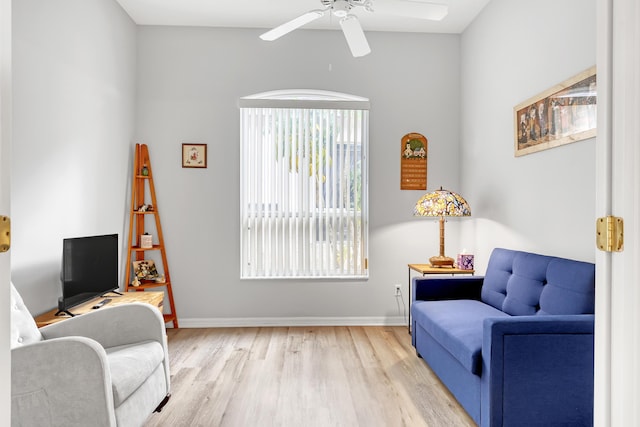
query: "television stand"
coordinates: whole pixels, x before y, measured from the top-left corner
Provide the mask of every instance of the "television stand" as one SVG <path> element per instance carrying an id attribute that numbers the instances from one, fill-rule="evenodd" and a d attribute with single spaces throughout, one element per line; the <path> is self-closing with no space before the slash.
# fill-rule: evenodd
<path id="1" fill-rule="evenodd" d="M 58 298 L 58 310 L 55 314 L 55 316 L 64 316 L 68 315 L 69 316 L 74 317 L 75 315 L 69 311 L 65 304 L 63 297 Z"/>
<path id="2" fill-rule="evenodd" d="M 75 317 L 75 314 L 74 314 L 69 311 L 65 309 L 63 310 L 58 310 L 55 314 L 54 316 L 66 316 Z"/>
<path id="3" fill-rule="evenodd" d="M 99 296 L 90 300 L 66 310 L 53 309 L 34 318 L 38 328 L 51 324 L 66 320 L 77 316 L 91 312 L 102 311 L 92 309 L 92 307 L 103 300 L 105 296 Z M 159 308 L 161 314 L 163 309 L 164 291 L 148 291 L 146 292 L 124 292 L 120 297 L 110 296 L 114 297 L 108 306 L 114 306 L 137 302 L 147 303 Z M 107 297 L 112 293 L 107 293 Z"/>

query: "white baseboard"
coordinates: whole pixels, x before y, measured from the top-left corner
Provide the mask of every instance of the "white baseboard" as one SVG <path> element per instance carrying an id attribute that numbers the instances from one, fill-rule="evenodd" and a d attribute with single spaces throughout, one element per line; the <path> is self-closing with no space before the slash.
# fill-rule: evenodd
<path id="1" fill-rule="evenodd" d="M 210 328 L 233 327 L 284 327 L 307 326 L 407 326 L 407 320 L 401 316 L 394 317 L 296 317 L 274 318 L 270 317 L 266 318 L 179 318 L 179 324 L 181 328 Z"/>

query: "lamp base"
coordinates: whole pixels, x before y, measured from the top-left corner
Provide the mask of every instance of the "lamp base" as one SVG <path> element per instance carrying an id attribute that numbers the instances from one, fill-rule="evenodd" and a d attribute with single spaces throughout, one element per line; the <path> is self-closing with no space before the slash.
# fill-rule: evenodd
<path id="1" fill-rule="evenodd" d="M 444 256 L 434 256 L 429 259 L 431 266 L 436 267 L 453 267 L 454 263 L 454 262 L 453 258 L 448 257 Z"/>

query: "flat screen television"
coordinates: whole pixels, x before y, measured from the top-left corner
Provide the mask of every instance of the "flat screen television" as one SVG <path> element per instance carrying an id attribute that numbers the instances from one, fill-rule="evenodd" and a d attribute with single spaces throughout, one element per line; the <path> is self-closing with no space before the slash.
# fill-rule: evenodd
<path id="1" fill-rule="evenodd" d="M 62 267 L 61 271 L 62 295 L 59 299 L 58 308 L 58 314 L 64 313 L 72 315 L 68 310 L 72 307 L 119 288 L 118 279 L 118 234 L 113 234 L 105 235 L 70 238 L 63 238 Z"/>

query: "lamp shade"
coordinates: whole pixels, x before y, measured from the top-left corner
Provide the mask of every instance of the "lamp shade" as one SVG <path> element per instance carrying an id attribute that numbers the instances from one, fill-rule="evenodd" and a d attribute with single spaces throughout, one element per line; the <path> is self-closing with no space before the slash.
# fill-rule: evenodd
<path id="1" fill-rule="evenodd" d="M 459 217 L 464 216 L 471 216 L 471 211 L 469 206 L 465 199 L 457 193 L 447 190 L 441 189 L 427 193 L 418 200 L 414 208 L 414 216 L 438 217 L 449 216 Z"/>

